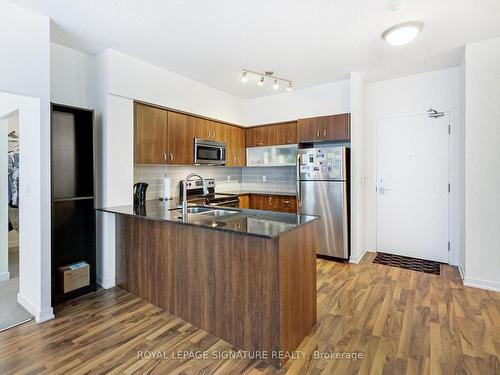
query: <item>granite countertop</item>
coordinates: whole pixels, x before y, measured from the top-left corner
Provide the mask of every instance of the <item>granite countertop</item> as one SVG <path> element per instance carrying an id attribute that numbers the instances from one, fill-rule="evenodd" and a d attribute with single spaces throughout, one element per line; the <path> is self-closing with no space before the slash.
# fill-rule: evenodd
<path id="1" fill-rule="evenodd" d="M 117 214 L 127 215 L 150 220 L 172 222 L 216 230 L 226 231 L 271 239 L 276 238 L 285 233 L 320 218 L 317 216 L 268 211 L 233 208 L 216 208 L 226 211 L 230 211 L 230 214 L 219 217 L 204 213 L 198 213 L 188 214 L 188 221 L 183 222 L 181 210 L 177 208 L 177 202 L 173 200 L 164 202 L 157 200 L 150 200 L 139 206 L 133 205 L 120 206 L 114 207 L 96 209 L 99 211 Z"/>

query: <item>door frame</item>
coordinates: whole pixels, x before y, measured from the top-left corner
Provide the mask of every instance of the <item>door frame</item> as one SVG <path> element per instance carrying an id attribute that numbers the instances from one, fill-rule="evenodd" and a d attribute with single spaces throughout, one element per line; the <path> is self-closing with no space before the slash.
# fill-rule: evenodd
<path id="1" fill-rule="evenodd" d="M 448 109 L 440 111 L 446 115 L 448 115 L 449 129 L 448 140 L 448 182 L 452 188 L 450 190 L 448 194 L 448 239 L 449 247 L 447 259 L 449 265 L 451 260 L 456 258 L 456 253 L 457 247 L 454 240 L 454 228 L 456 224 L 456 220 L 453 215 L 454 191 L 453 186 L 457 184 L 457 182 L 454 183 L 454 172 L 453 163 L 456 145 L 455 144 L 455 140 L 453 136 L 455 128 L 454 119 L 454 114 L 453 110 Z M 376 118 L 375 127 L 375 145 L 374 168 L 374 173 L 373 180 L 374 184 L 375 210 L 375 251 L 378 251 L 378 193 L 377 189 L 378 167 L 378 151 L 379 147 L 378 143 L 380 127 L 380 123 L 385 120 L 409 118 L 413 117 L 428 116 L 428 112 L 420 112 L 422 113 L 417 113 L 393 115 Z"/>

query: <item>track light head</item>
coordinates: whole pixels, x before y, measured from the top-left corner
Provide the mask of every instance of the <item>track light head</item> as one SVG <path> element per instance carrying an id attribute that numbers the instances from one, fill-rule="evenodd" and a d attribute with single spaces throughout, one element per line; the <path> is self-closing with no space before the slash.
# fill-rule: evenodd
<path id="1" fill-rule="evenodd" d="M 257 80 L 257 84 L 260 86 L 263 86 L 264 85 L 264 81 L 265 79 L 263 75 L 262 75 L 258 81 Z"/>
<path id="2" fill-rule="evenodd" d="M 290 80 L 288 87 L 285 89 L 289 92 L 293 91 L 293 84 Z"/>
<path id="3" fill-rule="evenodd" d="M 241 79 L 243 83 L 247 82 L 248 81 L 247 72 L 246 70 L 243 70 L 242 77 L 242 79 Z"/>
<path id="4" fill-rule="evenodd" d="M 279 88 L 279 83 L 277 79 L 275 79 L 273 84 L 273 88 L 274 90 L 278 90 Z"/>

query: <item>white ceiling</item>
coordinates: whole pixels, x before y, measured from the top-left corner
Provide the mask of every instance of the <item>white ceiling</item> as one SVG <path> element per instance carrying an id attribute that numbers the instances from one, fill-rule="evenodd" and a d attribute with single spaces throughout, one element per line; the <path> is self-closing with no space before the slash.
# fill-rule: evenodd
<path id="1" fill-rule="evenodd" d="M 275 74 L 294 81 L 295 89 L 347 78 L 350 71 L 360 71 L 370 81 L 458 65 L 462 45 L 500 35 L 500 0 L 407 0 L 406 6 L 398 12 L 389 11 L 388 0 L 255 0 L 245 2 L 234 0 L 142 0 L 15 0 L 16 3 L 49 16 L 53 19 L 52 39 L 56 42 L 95 54 L 106 48 L 112 48 L 242 98 L 251 98 L 273 94 L 269 83 L 263 89 L 250 80 L 244 85 L 240 81 L 241 68 L 261 71 L 274 70 Z M 403 47 L 391 47 L 381 40 L 380 35 L 389 26 L 406 20 L 421 20 L 425 26 L 415 41 Z"/>

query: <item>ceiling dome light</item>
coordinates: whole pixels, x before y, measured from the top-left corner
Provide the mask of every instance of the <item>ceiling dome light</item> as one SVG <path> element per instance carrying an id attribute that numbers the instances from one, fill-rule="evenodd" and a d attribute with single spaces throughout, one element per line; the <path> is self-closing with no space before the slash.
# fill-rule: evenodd
<path id="1" fill-rule="evenodd" d="M 418 34 L 421 30 L 423 26 L 422 22 L 416 21 L 409 21 L 411 22 L 406 22 L 395 25 L 383 32 L 382 37 L 386 42 L 394 46 L 401 46 L 406 44 L 412 41 Z"/>
<path id="2" fill-rule="evenodd" d="M 243 70 L 242 77 L 242 82 L 244 83 L 248 81 L 247 72 L 246 70 Z"/>
<path id="3" fill-rule="evenodd" d="M 264 76 L 261 76 L 259 80 L 258 79 L 257 83 L 259 86 L 263 86 L 264 84 L 264 80 L 265 80 Z"/>
<path id="4" fill-rule="evenodd" d="M 273 84 L 273 88 L 274 90 L 278 90 L 279 88 L 279 84 L 277 79 L 275 79 Z"/>

